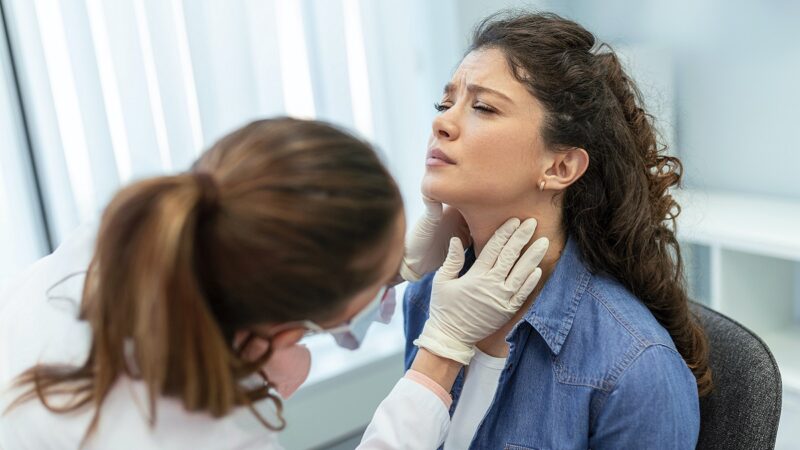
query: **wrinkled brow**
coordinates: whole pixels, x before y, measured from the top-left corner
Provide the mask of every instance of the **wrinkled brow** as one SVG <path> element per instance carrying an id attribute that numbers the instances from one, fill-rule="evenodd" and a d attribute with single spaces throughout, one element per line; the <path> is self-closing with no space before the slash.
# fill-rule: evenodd
<path id="1" fill-rule="evenodd" d="M 467 91 L 474 95 L 483 93 L 486 94 L 494 95 L 511 103 L 514 101 L 508 96 L 499 91 L 483 86 L 475 84 L 468 84 L 467 87 Z M 444 86 L 443 93 L 445 95 L 450 95 L 457 90 L 457 86 L 452 83 L 448 83 Z"/>

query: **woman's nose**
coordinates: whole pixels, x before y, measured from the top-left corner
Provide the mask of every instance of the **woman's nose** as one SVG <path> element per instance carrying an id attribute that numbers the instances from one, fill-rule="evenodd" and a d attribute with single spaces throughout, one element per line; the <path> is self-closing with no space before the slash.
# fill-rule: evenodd
<path id="1" fill-rule="evenodd" d="M 432 124 L 434 137 L 449 140 L 455 140 L 458 136 L 458 127 L 457 125 L 448 114 L 448 111 L 445 112 L 439 115 L 434 119 Z"/>

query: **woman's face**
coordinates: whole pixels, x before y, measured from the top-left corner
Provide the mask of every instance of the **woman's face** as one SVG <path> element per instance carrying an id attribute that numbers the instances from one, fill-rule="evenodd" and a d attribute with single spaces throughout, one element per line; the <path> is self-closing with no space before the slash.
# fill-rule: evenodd
<path id="1" fill-rule="evenodd" d="M 545 149 L 539 133 L 544 117 L 544 111 L 538 100 L 512 75 L 502 51 L 495 49 L 475 50 L 466 56 L 445 88 L 438 116 L 434 119 L 426 157 L 426 171 L 422 184 L 423 195 L 460 208 L 475 205 L 506 205 L 526 200 L 537 193 L 536 187 L 544 169 L 542 159 Z"/>

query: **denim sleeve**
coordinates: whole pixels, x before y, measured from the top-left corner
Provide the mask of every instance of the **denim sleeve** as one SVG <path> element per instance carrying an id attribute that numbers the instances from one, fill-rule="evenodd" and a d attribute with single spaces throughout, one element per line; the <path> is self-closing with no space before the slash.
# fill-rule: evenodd
<path id="1" fill-rule="evenodd" d="M 672 349 L 659 344 L 644 349 L 622 374 L 615 388 L 609 393 L 596 418 L 590 437 L 590 449 L 694 449 L 698 438 L 699 428 L 699 404 L 695 378 L 678 353 Z"/>
<path id="2" fill-rule="evenodd" d="M 433 274 L 429 274 L 417 282 L 411 283 L 406 288 L 403 300 L 404 326 L 404 330 L 406 339 L 405 352 L 405 367 L 407 371 L 410 367 L 418 350 L 412 343 L 421 333 L 428 316 L 428 307 L 429 305 Z"/>

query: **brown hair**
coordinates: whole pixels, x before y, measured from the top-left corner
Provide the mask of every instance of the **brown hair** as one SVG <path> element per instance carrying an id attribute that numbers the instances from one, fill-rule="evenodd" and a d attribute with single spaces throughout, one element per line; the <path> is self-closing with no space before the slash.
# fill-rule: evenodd
<path id="1" fill-rule="evenodd" d="M 348 298 L 380 279 L 379 265 L 366 266 L 360 261 L 377 252 L 381 257 L 390 251 L 386 242 L 403 207 L 398 187 L 369 144 L 322 122 L 282 119 L 256 121 L 222 138 L 196 162 L 189 173 L 143 180 L 119 191 L 105 210 L 83 292 L 80 316 L 91 324 L 92 344 L 88 358 L 81 367 L 38 365 L 20 375 L 18 385 L 32 385 L 13 405 L 38 397 L 50 411 L 61 413 L 92 405 L 96 410 L 85 439 L 96 429 L 103 401 L 120 374 L 140 379 L 148 386 L 151 421 L 155 421 L 155 400 L 160 395 L 178 397 L 188 411 L 205 411 L 216 417 L 227 415 L 235 406 L 246 405 L 255 413 L 252 402 L 266 398 L 275 401 L 281 425 L 272 425 L 256 414 L 267 428 L 282 429 L 281 403 L 268 386 L 246 389 L 240 381 L 256 372 L 269 357 L 269 351 L 255 362 L 244 361 L 233 348 L 234 333 L 255 324 L 280 323 L 303 320 L 325 321 L 345 309 Z M 72 394 L 67 404 L 55 406 L 47 400 L 51 394 Z M 125 359 L 128 344 L 133 343 L 135 370 Z"/>
<path id="2" fill-rule="evenodd" d="M 681 253 L 675 232 L 676 220 L 681 209 L 668 191 L 681 182 L 682 166 L 678 158 L 664 154 L 667 147 L 659 142 L 652 118 L 643 108 L 643 99 L 632 79 L 627 75 L 614 51 L 607 45 L 596 45 L 595 37 L 580 25 L 553 14 L 509 11 L 489 16 L 476 27 L 469 52 L 484 48 L 495 48 L 503 51 L 512 73 L 544 106 L 546 117 L 541 133 L 548 147 L 556 151 L 571 148 L 584 148 L 591 160 L 585 174 L 566 189 L 562 199 L 564 230 L 576 242 L 585 261 L 592 270 L 605 273 L 617 279 L 646 304 L 653 315 L 670 334 L 678 350 L 696 378 L 700 396 L 711 392 L 712 382 L 708 361 L 708 344 L 703 330 L 689 310 Z"/>

